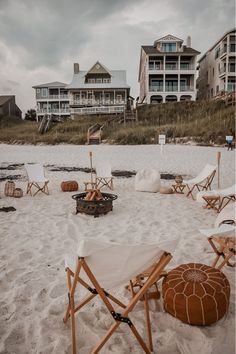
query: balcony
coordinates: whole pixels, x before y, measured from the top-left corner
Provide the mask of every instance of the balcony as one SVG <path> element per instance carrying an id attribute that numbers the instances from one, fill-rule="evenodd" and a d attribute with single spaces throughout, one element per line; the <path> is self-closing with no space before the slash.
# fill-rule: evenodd
<path id="1" fill-rule="evenodd" d="M 37 108 L 37 113 L 40 114 L 70 114 L 70 108 L 62 108 L 60 109 L 56 108 L 58 109 L 52 108 L 39 108 L 38 110 Z"/>
<path id="2" fill-rule="evenodd" d="M 68 100 L 69 102 L 69 95 L 46 95 L 48 96 L 44 96 L 36 97 L 37 100 Z"/>
<path id="3" fill-rule="evenodd" d="M 227 53 L 227 46 L 225 45 L 220 51 L 220 57 L 221 57 Z"/>
<path id="4" fill-rule="evenodd" d="M 150 87 L 149 85 L 149 91 L 154 92 L 163 92 L 163 86 L 155 86 L 151 85 Z"/>
<path id="5" fill-rule="evenodd" d="M 194 88 L 188 85 L 181 85 L 179 91 L 178 89 L 178 85 L 173 85 L 171 86 L 166 86 L 164 91 L 164 87 L 162 86 L 149 86 L 149 92 L 184 92 L 194 91 Z"/>
<path id="6" fill-rule="evenodd" d="M 117 99 L 113 100 L 107 99 L 103 98 L 105 99 L 100 100 L 102 99 L 74 99 L 70 100 L 70 105 L 78 105 L 83 106 L 90 105 L 94 106 L 99 105 L 125 105 L 126 103 L 126 101 L 121 99 Z"/>
<path id="7" fill-rule="evenodd" d="M 193 64 L 187 63 L 180 63 L 180 68 L 178 68 L 178 64 L 176 63 L 172 63 L 174 64 L 166 64 L 165 66 L 161 64 L 159 65 L 150 65 L 149 63 L 149 71 L 155 71 L 153 70 L 162 71 L 167 71 L 190 70 L 195 70 L 195 66 Z"/>
<path id="8" fill-rule="evenodd" d="M 235 92 L 236 90 L 236 83 L 227 83 L 229 84 L 225 85 L 225 91 L 230 92 Z"/>

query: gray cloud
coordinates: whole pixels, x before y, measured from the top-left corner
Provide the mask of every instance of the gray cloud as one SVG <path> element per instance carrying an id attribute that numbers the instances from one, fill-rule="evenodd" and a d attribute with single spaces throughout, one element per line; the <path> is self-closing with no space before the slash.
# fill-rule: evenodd
<path id="1" fill-rule="evenodd" d="M 140 49 L 141 44 L 152 44 L 154 40 L 169 33 L 186 40 L 187 35 L 192 35 L 192 46 L 203 53 L 221 36 L 229 29 L 234 26 L 234 0 L 164 0 L 102 0 L 0 0 L 0 94 L 10 90 L 18 95 L 18 103 L 25 109 L 34 105 L 34 92 L 31 87 L 35 84 L 55 80 L 70 82 L 72 75 L 72 65 L 73 61 L 79 61 L 82 69 L 87 69 L 98 59 L 111 69 L 126 69 L 128 81 L 132 88 L 131 95 L 138 96 L 138 84 L 137 80 Z M 15 85 L 9 81 L 20 83 Z"/>

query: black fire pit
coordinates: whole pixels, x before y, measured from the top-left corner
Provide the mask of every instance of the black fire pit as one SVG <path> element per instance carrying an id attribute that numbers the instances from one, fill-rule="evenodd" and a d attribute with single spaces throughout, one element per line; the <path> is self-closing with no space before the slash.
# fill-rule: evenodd
<path id="1" fill-rule="evenodd" d="M 84 213 L 89 215 L 93 215 L 94 217 L 98 217 L 103 214 L 104 215 L 113 210 L 113 207 L 112 202 L 117 199 L 117 195 L 112 194 L 108 193 L 101 193 L 104 199 L 100 200 L 85 200 L 87 193 L 85 192 L 83 193 L 76 194 L 71 197 L 75 200 L 76 200 L 76 214 L 79 213 Z"/>

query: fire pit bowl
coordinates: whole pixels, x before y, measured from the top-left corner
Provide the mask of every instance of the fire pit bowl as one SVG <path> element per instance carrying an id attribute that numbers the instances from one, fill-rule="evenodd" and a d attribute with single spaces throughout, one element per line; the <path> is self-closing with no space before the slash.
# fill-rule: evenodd
<path id="1" fill-rule="evenodd" d="M 117 195 L 112 194 L 108 193 L 101 193 L 103 198 L 102 200 L 85 200 L 87 193 L 85 192 L 86 193 L 81 193 L 73 195 L 72 198 L 77 201 L 76 202 L 76 214 L 79 213 L 84 213 L 89 215 L 93 215 L 94 217 L 98 217 L 103 214 L 104 215 L 113 210 L 113 207 L 112 202 L 117 199 Z"/>

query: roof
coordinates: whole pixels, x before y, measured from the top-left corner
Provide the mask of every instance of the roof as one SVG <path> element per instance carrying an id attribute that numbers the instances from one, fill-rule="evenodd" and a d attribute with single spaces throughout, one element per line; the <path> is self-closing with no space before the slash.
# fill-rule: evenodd
<path id="1" fill-rule="evenodd" d="M 98 61 L 91 67 L 91 69 L 86 73 L 89 74 L 107 74 L 111 75 L 110 71 L 102 64 Z"/>
<path id="2" fill-rule="evenodd" d="M 86 76 L 88 72 L 86 71 L 81 71 L 77 74 L 74 74 L 72 81 L 69 85 L 66 86 L 67 89 L 82 89 L 80 88 L 89 89 L 105 89 L 109 88 L 113 89 L 122 88 L 130 88 L 130 87 L 126 82 L 126 71 L 124 70 L 110 70 L 109 72 L 111 76 L 111 82 L 109 83 L 85 83 L 85 76 Z"/>
<path id="3" fill-rule="evenodd" d="M 48 87 L 53 88 L 53 87 L 57 88 L 60 87 L 64 87 L 68 84 L 56 81 L 55 82 L 51 82 L 43 84 L 33 86 L 33 88 L 39 88 Z"/>
<path id="4" fill-rule="evenodd" d="M 166 52 L 161 51 L 157 49 L 157 48 L 152 45 L 145 45 L 141 47 L 145 52 L 147 54 L 166 54 Z M 201 53 L 200 52 L 192 48 L 188 47 L 184 45 L 183 47 L 183 51 L 171 52 L 167 54 L 193 54 L 197 55 Z"/>
<path id="5" fill-rule="evenodd" d="M 226 36 L 229 34 L 234 32 L 235 34 L 236 32 L 236 28 L 234 28 L 224 33 L 224 35 L 217 40 L 211 48 L 210 46 L 210 50 L 209 48 L 198 61 L 199 62 L 200 62 L 206 57 L 207 53 L 208 53 L 218 45 L 224 38 Z"/>
<path id="6" fill-rule="evenodd" d="M 183 43 L 183 40 L 174 36 L 170 34 L 167 35 L 156 40 L 155 39 L 154 45 L 155 47 L 157 43 L 160 42 L 164 42 L 175 41 Z"/>
<path id="7" fill-rule="evenodd" d="M 2 106 L 3 105 L 11 99 L 15 97 L 14 95 L 0 95 L 0 106 Z"/>

